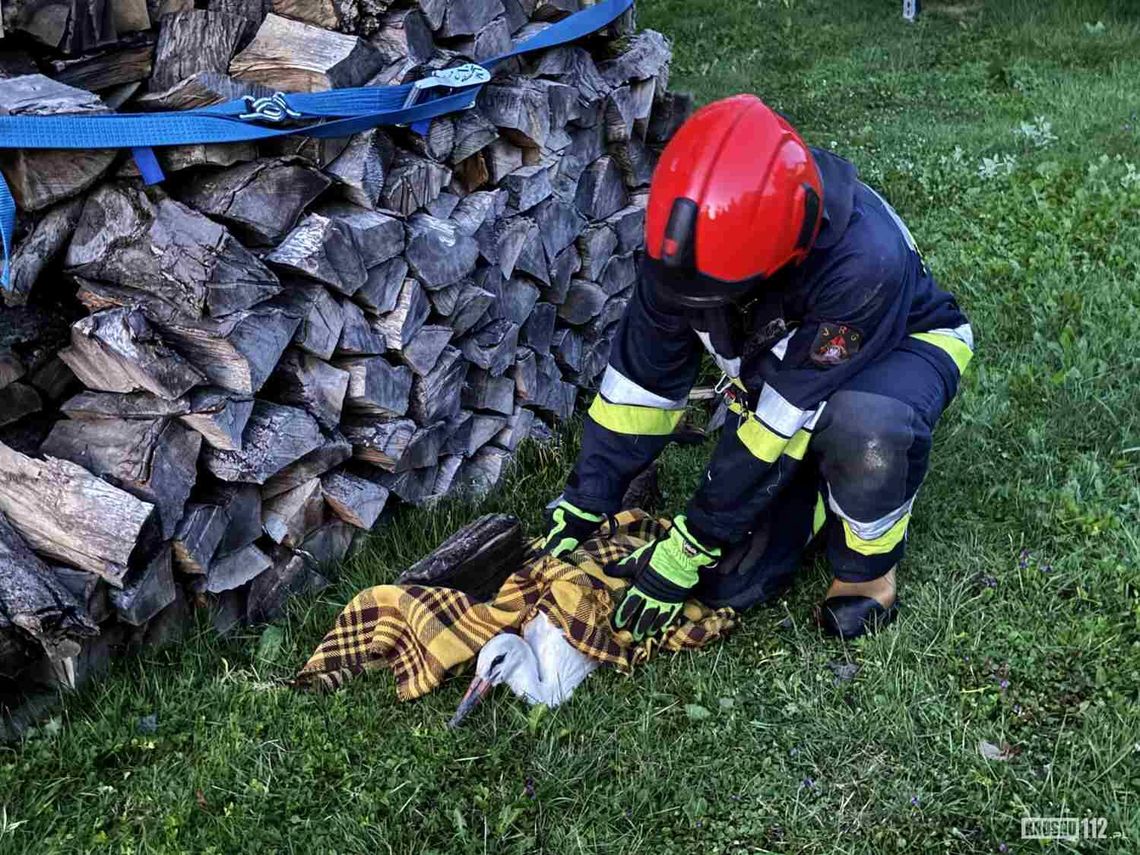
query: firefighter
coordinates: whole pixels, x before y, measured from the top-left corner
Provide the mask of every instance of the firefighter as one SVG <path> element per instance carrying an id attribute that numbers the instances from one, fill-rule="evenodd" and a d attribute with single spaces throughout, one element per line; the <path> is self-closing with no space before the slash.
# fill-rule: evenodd
<path id="1" fill-rule="evenodd" d="M 543 549 L 558 556 L 573 549 L 615 511 L 629 482 L 661 452 L 680 420 L 706 350 L 719 366 L 729 416 L 700 485 L 665 536 L 635 552 L 610 570 L 633 581 L 612 615 L 613 625 L 641 640 L 675 621 L 690 594 L 708 605 L 745 608 L 768 598 L 795 573 L 807 543 L 819 536 L 834 578 L 816 616 L 827 633 L 850 639 L 892 621 L 897 612 L 895 568 L 903 555 L 914 500 L 928 468 L 933 431 L 973 353 L 972 329 L 953 296 L 937 287 L 902 220 L 879 194 L 859 180 L 855 166 L 830 152 L 808 147 L 788 122 L 753 95 L 739 95 L 707 105 L 688 120 L 664 150 L 652 181 L 646 218 L 646 255 L 634 293 L 613 342 L 609 363 L 586 419 L 580 455 L 553 511 Z"/>

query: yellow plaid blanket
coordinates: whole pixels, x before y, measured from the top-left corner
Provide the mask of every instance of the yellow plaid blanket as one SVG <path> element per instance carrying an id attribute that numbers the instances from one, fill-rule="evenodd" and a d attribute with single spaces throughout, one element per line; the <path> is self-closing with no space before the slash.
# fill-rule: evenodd
<path id="1" fill-rule="evenodd" d="M 736 617 L 731 609 L 709 610 L 693 600 L 686 604 L 683 618 L 661 637 L 634 645 L 627 632 L 614 634 L 608 621 L 614 597 L 629 583 L 606 575 L 603 568 L 666 531 L 668 524 L 634 510 L 618 514 L 599 536 L 583 544 L 574 554 L 558 560 L 547 556 L 529 560 L 505 581 L 495 599 L 481 603 L 461 592 L 443 587 L 380 585 L 363 590 L 346 607 L 294 680 L 295 687 L 323 691 L 335 690 L 363 671 L 389 667 L 395 676 L 397 695 L 402 701 L 420 697 L 438 687 L 448 671 L 474 658 L 485 642 L 504 630 L 518 630 L 539 610 L 561 629 L 571 644 L 587 656 L 627 672 L 659 648 L 672 651 L 702 647 L 734 627 Z"/>

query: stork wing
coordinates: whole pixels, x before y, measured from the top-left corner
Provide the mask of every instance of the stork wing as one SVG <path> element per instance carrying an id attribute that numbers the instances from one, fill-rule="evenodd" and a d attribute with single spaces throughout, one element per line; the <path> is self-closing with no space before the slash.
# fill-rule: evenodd
<path id="1" fill-rule="evenodd" d="M 538 612 L 523 628 L 523 637 L 535 655 L 548 706 L 556 706 L 568 699 L 574 690 L 599 664 L 570 645 L 561 632 L 542 612 Z"/>

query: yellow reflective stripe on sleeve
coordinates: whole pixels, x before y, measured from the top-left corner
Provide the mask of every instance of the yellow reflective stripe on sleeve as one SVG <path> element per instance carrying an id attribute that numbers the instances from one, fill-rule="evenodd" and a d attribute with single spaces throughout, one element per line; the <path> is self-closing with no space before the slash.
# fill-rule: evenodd
<path id="1" fill-rule="evenodd" d="M 811 433 L 801 428 L 792 438 L 788 443 L 784 453 L 796 460 L 803 460 L 808 448 L 811 438 Z"/>
<path id="2" fill-rule="evenodd" d="M 905 535 L 910 516 L 908 512 L 903 516 L 881 536 L 872 540 L 863 540 L 853 531 L 848 521 L 844 518 L 843 523 L 846 545 L 856 553 L 868 556 L 885 554 L 895 548 Z"/>
<path id="3" fill-rule="evenodd" d="M 936 333 L 924 333 L 913 333 L 911 336 L 941 349 L 949 355 L 957 367 L 960 374 L 964 373 L 973 355 L 971 349 L 962 341 L 954 336 Z"/>
<path id="4" fill-rule="evenodd" d="M 594 400 L 588 412 L 589 416 L 600 425 L 616 433 L 631 435 L 668 435 L 672 433 L 684 414 L 684 410 L 668 410 L 651 407 L 610 403 L 599 394 Z"/>
<path id="5" fill-rule="evenodd" d="M 737 433 L 738 438 L 754 456 L 767 463 L 774 463 L 789 444 L 789 440 L 768 429 L 759 419 L 750 416 L 740 424 Z"/>

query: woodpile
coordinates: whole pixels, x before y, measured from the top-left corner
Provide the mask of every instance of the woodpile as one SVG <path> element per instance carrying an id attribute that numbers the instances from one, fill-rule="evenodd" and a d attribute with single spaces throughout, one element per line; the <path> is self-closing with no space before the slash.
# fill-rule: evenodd
<path id="1" fill-rule="evenodd" d="M 128 152 L 0 150 L 0 165 L 20 208 L 12 281 L 0 312 L 0 690 L 51 668 L 68 684 L 93 671 L 121 644 L 168 637 L 189 605 L 205 608 L 218 631 L 278 616 L 289 596 L 326 585 L 323 569 L 346 556 L 356 533 L 381 525 L 395 503 L 424 504 L 448 494 L 480 495 L 496 484 L 522 440 L 572 416 L 579 391 L 595 386 L 637 274 L 649 177 L 659 150 L 690 111 L 690 99 L 668 91 L 669 43 L 625 17 L 585 40 L 505 63 L 484 88 L 474 109 L 433 119 L 424 132 L 389 126 L 337 141 L 293 137 L 264 142 L 170 147 L 156 151 L 167 181 L 145 187 Z M 410 82 L 447 67 L 492 56 L 580 8 L 580 0 L 306 0 L 171 2 L 84 0 L 4 0 L 0 111 L 24 115 L 184 109 L 252 95 Z"/>

